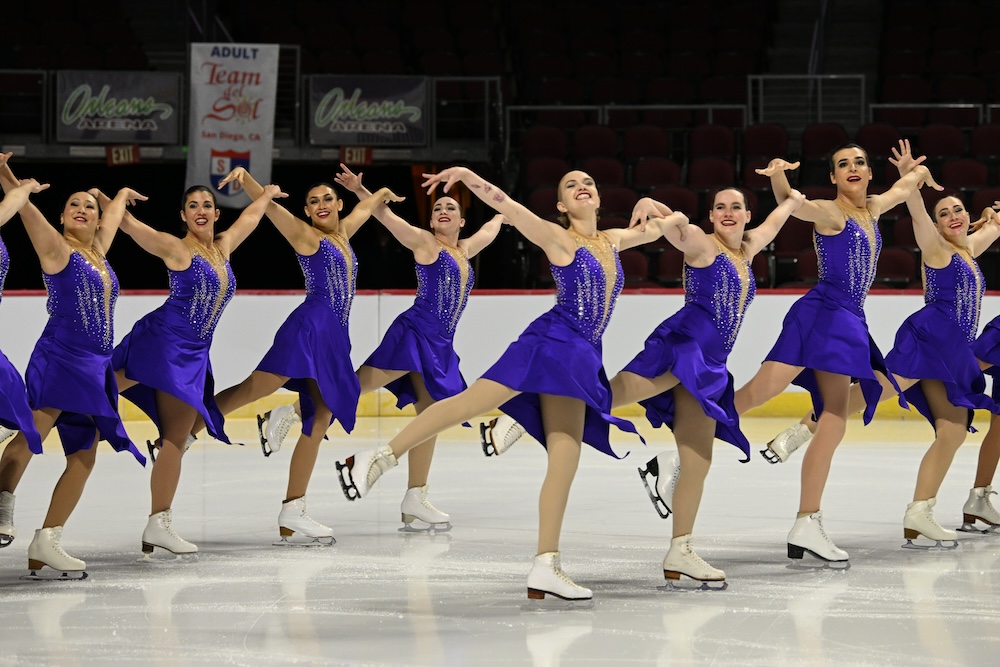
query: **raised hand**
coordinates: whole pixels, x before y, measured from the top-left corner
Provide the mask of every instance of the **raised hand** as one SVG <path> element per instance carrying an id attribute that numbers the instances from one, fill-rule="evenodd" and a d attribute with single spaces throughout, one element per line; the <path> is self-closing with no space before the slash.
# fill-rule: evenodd
<path id="1" fill-rule="evenodd" d="M 19 181 L 20 186 L 28 186 L 28 191 L 33 194 L 40 192 L 49 188 L 49 184 L 40 184 L 36 179 L 31 178 L 27 179 L 23 179 Z"/>
<path id="2" fill-rule="evenodd" d="M 781 158 L 774 158 L 769 162 L 768 166 L 762 169 L 756 169 L 755 171 L 757 174 L 769 177 L 782 171 L 788 171 L 797 169 L 800 165 L 800 162 L 789 162 Z"/>
<path id="3" fill-rule="evenodd" d="M 405 197 L 402 197 L 395 194 L 387 187 L 382 187 L 378 192 L 379 195 L 382 201 L 382 203 L 386 204 L 392 202 L 401 202 L 405 200 Z"/>
<path id="4" fill-rule="evenodd" d="M 120 190 L 119 194 L 125 193 L 125 197 L 128 205 L 133 207 L 137 201 L 147 201 L 148 197 L 131 188 L 125 187 Z"/>
<path id="5" fill-rule="evenodd" d="M 629 225 L 630 229 L 638 226 L 640 230 L 644 232 L 647 224 L 651 219 L 661 218 L 674 212 L 664 204 L 656 202 L 648 198 L 644 197 L 637 202 L 632 213 Z"/>
<path id="6" fill-rule="evenodd" d="M 891 149 L 893 157 L 888 158 L 890 163 L 896 166 L 901 176 L 905 175 L 914 169 L 926 160 L 926 156 L 913 157 L 909 140 L 907 139 L 900 139 L 898 150 L 895 146 Z"/>
<path id="7" fill-rule="evenodd" d="M 432 194 L 439 183 L 443 183 L 442 191 L 446 193 L 450 190 L 451 186 L 462 179 L 462 178 L 469 170 L 463 167 L 450 167 L 436 174 L 423 174 L 425 181 L 421 186 L 427 188 L 427 194 Z"/>
<path id="8" fill-rule="evenodd" d="M 344 163 L 340 163 L 341 172 L 334 176 L 334 181 L 349 191 L 355 193 L 363 189 L 362 181 L 363 173 L 354 174 Z"/>
<path id="9" fill-rule="evenodd" d="M 235 180 L 242 186 L 244 183 L 244 178 L 247 174 L 245 167 L 235 167 L 228 175 L 222 179 L 217 187 L 220 190 L 229 183 Z"/>
<path id="10" fill-rule="evenodd" d="M 795 189 L 790 189 L 787 199 L 793 200 L 794 210 L 798 210 L 808 199 L 799 191 Z"/>
<path id="11" fill-rule="evenodd" d="M 0 168 L 2 168 L 13 155 L 13 152 L 9 152 L 5 153 L 0 153 Z"/>
<path id="12" fill-rule="evenodd" d="M 285 198 L 289 195 L 281 190 L 280 186 L 272 184 L 264 186 L 264 195 L 269 197 L 272 199 Z"/>

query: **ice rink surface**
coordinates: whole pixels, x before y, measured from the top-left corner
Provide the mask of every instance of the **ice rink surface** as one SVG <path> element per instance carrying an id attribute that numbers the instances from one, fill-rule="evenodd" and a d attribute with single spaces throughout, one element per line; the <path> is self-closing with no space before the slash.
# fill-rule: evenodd
<path id="1" fill-rule="evenodd" d="M 17 491 L 18 539 L 0 554 L 0 664 L 25 665 L 287 665 L 588 665 L 996 665 L 1000 654 L 1000 536 L 961 535 L 958 550 L 937 553 L 902 550 L 902 515 L 912 493 L 918 463 L 932 435 L 928 424 L 915 421 L 850 422 L 848 438 L 836 457 L 824 504 L 826 531 L 852 558 L 848 572 L 793 565 L 785 556 L 785 538 L 796 512 L 800 455 L 787 464 L 769 465 L 755 453 L 750 464 L 740 465 L 735 448 L 719 442 L 695 533 L 695 548 L 708 562 L 726 571 L 730 588 L 721 592 L 666 592 L 659 590 L 671 526 L 653 511 L 635 468 L 672 443 L 668 432 L 645 431 L 650 443 L 619 462 L 585 448 L 563 528 L 563 568 L 579 583 L 594 589 L 593 605 L 539 610 L 528 605 L 524 583 L 535 551 L 538 489 L 545 469 L 543 448 L 527 440 L 499 459 L 484 459 L 473 429 L 451 429 L 440 441 L 431 478 L 431 500 L 452 516 L 453 531 L 434 535 L 399 533 L 399 506 L 406 484 L 405 463 L 382 478 L 368 498 L 351 503 L 342 496 L 332 463 L 359 449 L 387 441 L 405 419 L 361 419 L 356 436 L 337 436 L 324 446 L 308 498 L 309 514 L 334 528 L 338 544 L 327 548 L 275 547 L 277 516 L 284 493 L 290 446 L 264 459 L 251 420 L 230 422 L 229 435 L 248 441 L 245 448 L 198 442 L 187 455 L 173 521 L 179 533 L 202 549 L 196 560 L 137 561 L 149 504 L 148 475 L 129 456 L 103 449 L 82 501 L 64 534 L 63 546 L 88 563 L 89 579 L 81 582 L 22 582 L 31 534 L 41 524 L 47 501 L 65 459 L 54 451 L 35 459 Z M 942 524 L 957 528 L 972 479 L 981 433 L 970 435 L 940 493 L 936 514 Z M 756 447 L 787 424 L 779 420 L 747 420 L 744 429 Z M 135 440 L 146 435 L 143 425 L 127 424 Z"/>

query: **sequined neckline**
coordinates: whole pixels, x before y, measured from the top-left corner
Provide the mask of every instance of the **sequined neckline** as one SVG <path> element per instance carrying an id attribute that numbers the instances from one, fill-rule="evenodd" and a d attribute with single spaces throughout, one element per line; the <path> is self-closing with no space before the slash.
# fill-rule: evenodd
<path id="1" fill-rule="evenodd" d="M 349 241 L 347 238 L 338 232 L 332 232 L 323 234 L 323 238 L 327 239 L 344 257 L 347 274 L 347 285 L 354 285 L 354 279 L 353 275 L 354 267 L 350 259 L 351 255 Z"/>
<path id="2" fill-rule="evenodd" d="M 601 266 L 605 276 L 605 283 L 604 304 L 602 314 L 602 320 L 596 330 L 603 331 L 611 314 L 612 304 L 615 294 L 615 289 L 617 282 L 617 264 L 615 260 L 616 249 L 607 234 L 599 230 L 595 237 L 588 237 L 569 229 L 569 233 L 574 240 L 578 248 L 586 248 Z"/>
<path id="3" fill-rule="evenodd" d="M 112 297 L 114 289 L 109 268 L 105 256 L 92 246 L 88 248 L 66 239 L 71 251 L 76 253 L 97 272 L 102 285 L 103 301 L 102 305 L 104 321 L 108 323 L 112 323 Z M 106 340 L 104 344 L 110 344 L 111 340 Z M 106 330 L 110 332 L 110 327 Z"/>
<path id="4" fill-rule="evenodd" d="M 192 253 L 192 259 L 199 256 L 208 263 L 216 274 L 219 285 L 219 289 L 215 297 L 212 310 L 207 322 L 215 322 L 220 310 L 224 307 L 229 288 L 229 273 L 225 256 L 218 244 L 213 241 L 208 249 L 200 243 L 187 244 Z"/>

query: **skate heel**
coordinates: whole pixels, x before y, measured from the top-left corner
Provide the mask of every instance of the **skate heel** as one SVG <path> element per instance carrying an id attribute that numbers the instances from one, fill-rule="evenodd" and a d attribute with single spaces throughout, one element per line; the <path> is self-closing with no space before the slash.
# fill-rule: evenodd
<path id="1" fill-rule="evenodd" d="M 963 520 L 966 524 L 970 524 L 974 525 L 979 518 L 979 517 L 967 513 L 963 513 Z"/>
<path id="2" fill-rule="evenodd" d="M 544 600 L 546 593 L 543 591 L 531 588 L 527 588 L 527 595 L 528 599 L 539 600 Z"/>
<path id="3" fill-rule="evenodd" d="M 285 538 L 290 537 L 295 534 L 293 530 L 285 527 L 279 527 L 279 533 L 280 537 Z"/>
<path id="4" fill-rule="evenodd" d="M 795 545 L 789 543 L 787 546 L 787 557 L 791 559 L 797 559 L 801 560 L 804 556 L 805 550 L 803 547 Z"/>
<path id="5" fill-rule="evenodd" d="M 681 573 L 676 571 L 664 570 L 664 579 L 669 580 L 679 581 L 681 578 Z"/>
<path id="6" fill-rule="evenodd" d="M 149 554 L 153 553 L 154 549 L 154 545 L 146 542 L 142 542 L 142 547 L 141 549 L 144 554 Z"/>
<path id="7" fill-rule="evenodd" d="M 401 516 L 401 521 L 405 524 L 409 525 L 413 523 L 418 517 L 412 514 L 402 513 Z"/>
<path id="8" fill-rule="evenodd" d="M 921 534 L 920 532 L 914 529 L 904 528 L 904 538 L 908 540 L 913 540 L 918 538 Z"/>
<path id="9" fill-rule="evenodd" d="M 46 564 L 39 560 L 29 559 L 28 562 L 28 569 L 34 571 L 42 569 Z"/>

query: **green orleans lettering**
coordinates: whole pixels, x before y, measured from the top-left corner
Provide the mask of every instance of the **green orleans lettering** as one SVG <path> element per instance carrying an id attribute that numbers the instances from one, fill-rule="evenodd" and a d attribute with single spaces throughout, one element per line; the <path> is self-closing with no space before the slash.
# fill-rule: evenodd
<path id="1" fill-rule="evenodd" d="M 68 96 L 62 110 L 61 119 L 63 123 L 69 125 L 94 117 L 109 119 L 158 115 L 162 121 L 173 115 L 173 108 L 168 104 L 157 102 L 154 97 L 117 99 L 109 96 L 110 85 L 104 85 L 95 97 L 89 84 L 82 84 L 74 89 Z"/>
<path id="2" fill-rule="evenodd" d="M 335 87 L 326 94 L 316 108 L 314 121 L 318 127 L 328 126 L 332 129 L 345 124 L 377 125 L 386 124 L 390 126 L 401 125 L 397 122 L 407 116 L 412 123 L 418 121 L 423 114 L 418 106 L 409 106 L 402 100 L 382 100 L 369 102 L 359 101 L 362 92 L 360 88 L 355 88 L 352 95 L 346 99 L 343 88 Z"/>

